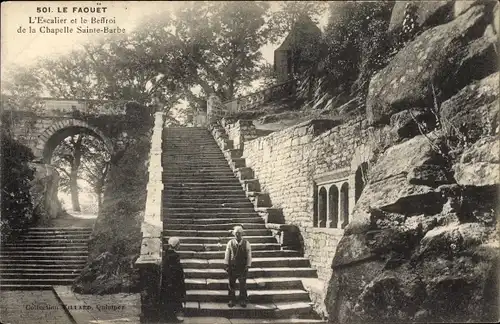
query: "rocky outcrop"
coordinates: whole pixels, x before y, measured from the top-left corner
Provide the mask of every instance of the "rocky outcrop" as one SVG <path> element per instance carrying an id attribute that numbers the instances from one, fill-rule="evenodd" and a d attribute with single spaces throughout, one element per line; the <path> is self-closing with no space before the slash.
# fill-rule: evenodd
<path id="1" fill-rule="evenodd" d="M 458 184 L 465 185 L 484 186 L 500 184 L 500 138 L 491 136 L 480 140 L 466 150 L 462 155 L 459 163 L 455 164 L 453 168 L 455 172 L 454 176 Z"/>
<path id="2" fill-rule="evenodd" d="M 459 131 L 461 135 L 467 137 L 468 142 L 474 142 L 481 137 L 498 133 L 499 119 L 499 111 L 498 107 L 499 89 L 500 73 L 497 72 L 460 90 L 457 94 L 441 104 L 440 117 L 447 132 Z"/>
<path id="3" fill-rule="evenodd" d="M 497 280 L 497 265 L 500 249 L 494 214 L 495 200 L 494 187 L 462 187 L 454 183 L 445 159 L 438 149 L 441 138 L 437 133 L 429 136 L 418 136 L 388 149 L 376 162 L 369 174 L 370 180 L 357 203 L 352 215 L 353 221 L 348 226 L 338 247 L 332 264 L 333 274 L 330 281 L 326 303 L 331 321 L 343 323 L 372 322 L 408 322 L 476 320 L 490 321 L 498 316 L 495 291 Z M 484 157 L 484 145 L 474 151 L 464 154 L 463 161 L 471 161 L 470 155 L 491 161 L 490 157 Z"/>
<path id="4" fill-rule="evenodd" d="M 496 71 L 498 67 L 494 64 L 482 64 L 483 69 L 477 69 L 476 65 L 485 60 L 491 63 L 491 51 L 494 43 L 490 37 L 486 39 L 482 37 L 486 27 L 491 21 L 492 16 L 487 6 L 477 4 L 449 23 L 432 28 L 424 32 L 399 52 L 395 56 L 386 67 L 377 73 L 371 80 L 366 105 L 367 119 L 372 123 L 388 123 L 390 116 L 395 113 L 411 108 L 418 107 L 434 107 L 434 92 L 440 101 L 449 98 L 475 78 L 482 78 Z"/>
<path id="5" fill-rule="evenodd" d="M 58 197 L 58 189 L 60 176 L 56 169 L 51 165 L 35 163 L 30 163 L 29 166 L 35 170 L 34 178 L 31 182 L 31 186 L 30 191 L 35 214 L 37 215 L 37 223 L 43 224 L 56 217 L 62 212 L 62 207 Z"/>
<path id="6" fill-rule="evenodd" d="M 415 14 L 416 20 L 415 22 L 418 29 L 425 29 L 450 21 L 453 17 L 453 7 L 454 1 L 447 0 L 449 1 L 423 1 L 419 2 L 411 1 L 397 1 L 393 8 L 390 22 L 388 30 L 391 33 L 399 32 L 402 28 L 405 17 L 405 12 L 410 9 Z"/>

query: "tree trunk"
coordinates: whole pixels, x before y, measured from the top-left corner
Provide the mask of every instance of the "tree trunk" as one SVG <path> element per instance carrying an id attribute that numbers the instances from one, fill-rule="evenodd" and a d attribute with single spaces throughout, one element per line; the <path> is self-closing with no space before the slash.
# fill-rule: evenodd
<path id="1" fill-rule="evenodd" d="M 72 199 L 73 211 L 77 212 L 81 211 L 79 200 L 78 183 L 77 185 L 78 174 L 78 170 L 80 166 L 82 153 L 82 145 L 83 135 L 78 135 L 77 139 L 74 143 L 73 162 L 71 166 L 70 181 L 70 187 L 71 195 Z"/>
<path id="2" fill-rule="evenodd" d="M 70 187 L 72 202 L 73 211 L 80 212 L 81 210 L 79 202 L 79 197 L 77 181 L 77 170 L 75 170 L 72 166 L 70 177 Z"/>
<path id="3" fill-rule="evenodd" d="M 98 193 L 100 194 L 97 194 L 97 202 L 98 208 L 97 210 L 99 211 L 97 212 L 99 216 L 100 213 L 102 204 L 102 193 Z"/>

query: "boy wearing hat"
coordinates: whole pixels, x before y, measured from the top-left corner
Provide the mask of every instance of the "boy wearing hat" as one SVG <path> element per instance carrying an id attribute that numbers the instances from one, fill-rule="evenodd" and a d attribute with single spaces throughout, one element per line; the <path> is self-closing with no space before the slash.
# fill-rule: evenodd
<path id="1" fill-rule="evenodd" d="M 245 239 L 243 239 L 243 228 L 240 226 L 235 226 L 232 232 L 235 237 L 227 243 L 224 262 L 226 272 L 228 273 L 229 281 L 229 285 L 228 287 L 230 300 L 228 304 L 229 308 L 235 306 L 235 293 L 236 279 L 238 279 L 240 292 L 239 297 L 241 306 L 246 308 L 247 298 L 246 281 L 248 270 L 251 265 L 252 260 L 250 243 Z"/>

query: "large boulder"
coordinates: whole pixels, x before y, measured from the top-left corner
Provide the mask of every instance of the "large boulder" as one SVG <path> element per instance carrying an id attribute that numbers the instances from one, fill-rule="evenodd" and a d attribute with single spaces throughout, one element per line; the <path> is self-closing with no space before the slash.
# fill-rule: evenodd
<path id="1" fill-rule="evenodd" d="M 348 323 L 373 322 L 420 322 L 493 321 L 498 319 L 498 266 L 500 248 L 496 226 L 496 186 L 462 186 L 455 183 L 451 172 L 450 159 L 440 150 L 446 139 L 441 132 L 435 131 L 425 135 L 420 135 L 389 148 L 379 157 L 369 172 L 369 180 L 353 211 L 351 223 L 346 227 L 343 237 L 339 243 L 332 264 L 333 273 L 329 284 L 325 303 L 331 322 Z M 484 144 L 475 150 L 466 151 L 462 157 L 463 164 L 475 160 L 494 161 L 495 149 L 484 147 L 493 143 L 494 139 L 484 140 Z"/>
<path id="2" fill-rule="evenodd" d="M 411 1 L 397 1 L 393 8 L 390 22 L 388 30 L 391 33 L 395 33 L 400 31 L 403 25 L 405 14 L 407 10 L 412 10 L 416 17 L 416 24 L 418 29 L 424 29 L 449 22 L 453 17 L 453 0 L 449 0 L 445 1 L 423 1 L 419 2 Z"/>
<path id="3" fill-rule="evenodd" d="M 473 221 L 462 223 L 457 215 L 447 208 L 445 203 L 441 212 L 435 215 L 423 214 L 410 216 L 377 210 L 370 210 L 370 225 L 363 230 L 355 233 L 346 230 L 344 237 L 340 241 L 332 264 L 333 274 L 329 284 L 325 302 L 331 322 L 348 323 L 375 322 L 379 323 L 390 322 L 404 323 L 419 322 L 494 321 L 498 319 L 498 259 L 500 248 L 495 230 L 495 222 Z M 469 192 L 463 192 L 463 200 L 478 200 Z M 487 208 L 494 208 L 494 199 L 488 199 Z"/>
<path id="4" fill-rule="evenodd" d="M 467 137 L 468 142 L 476 142 L 480 137 L 498 133 L 499 119 L 499 111 L 498 106 L 500 73 L 497 72 L 464 88 L 451 98 L 442 103 L 440 110 L 440 117 L 447 132 L 459 131 L 461 135 Z"/>
<path id="5" fill-rule="evenodd" d="M 484 77 L 497 70 L 495 65 L 488 70 L 474 70 L 471 64 L 477 64 L 477 58 L 484 57 L 484 51 L 489 51 L 493 44 L 487 47 L 479 46 L 472 48 L 465 44 L 469 44 L 483 35 L 486 27 L 491 21 L 491 14 L 486 6 L 477 5 L 473 7 L 449 23 L 432 28 L 424 32 L 395 55 L 388 65 L 374 76 L 371 80 L 367 100 L 366 109 L 368 120 L 372 123 L 388 123 L 390 115 L 414 107 L 434 107 L 434 93 L 439 96 L 438 100 L 444 100 L 450 97 L 478 76 Z"/>
<path id="6" fill-rule="evenodd" d="M 407 141 L 391 147 L 380 157 L 369 173 L 369 180 L 354 208 L 352 220 L 346 232 L 357 232 L 365 230 L 371 224 L 374 211 L 378 210 L 409 215 L 423 213 L 432 213 L 439 212 L 443 203 L 441 194 L 435 189 L 440 185 L 454 182 L 447 167 L 447 162 L 441 151 L 443 139 L 439 132 L 434 132 L 427 135 L 419 135 Z"/>
<path id="7" fill-rule="evenodd" d="M 458 184 L 463 185 L 486 186 L 500 184 L 500 138 L 491 136 L 480 140 L 465 150 L 461 157 L 460 162 L 454 165 L 453 168 L 455 172 L 454 176 Z"/>

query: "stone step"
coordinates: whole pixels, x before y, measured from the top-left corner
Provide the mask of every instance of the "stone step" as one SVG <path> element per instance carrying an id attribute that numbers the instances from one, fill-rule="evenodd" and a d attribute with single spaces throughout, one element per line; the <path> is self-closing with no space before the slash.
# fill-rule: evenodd
<path id="1" fill-rule="evenodd" d="M 207 225 L 199 224 L 189 224 L 189 226 L 182 224 L 168 224 L 168 226 L 164 226 L 164 230 L 184 230 L 188 227 L 190 232 L 202 230 L 208 231 L 209 230 L 215 230 L 219 231 L 225 230 L 230 231 L 235 226 L 242 226 L 245 230 L 254 229 L 266 229 L 265 224 L 263 223 L 246 223 L 234 222 L 236 223 L 214 224 L 205 224 Z"/>
<path id="2" fill-rule="evenodd" d="M 44 270 L 59 269 L 63 266 L 59 264 L 54 264 L 32 263 L 28 263 L 22 264 L 24 263 L 15 262 L 17 263 L 4 263 L 0 264 L 0 271 L 6 271 L 12 269 L 42 269 Z M 65 269 L 80 269 L 80 270 L 84 267 L 85 263 L 85 262 L 82 263 L 66 264 L 64 266 Z"/>
<path id="3" fill-rule="evenodd" d="M 217 244 L 219 243 L 182 243 L 179 250 L 184 251 L 225 251 L 226 247 L 223 243 Z M 267 250 L 280 250 L 280 244 L 276 243 L 252 243 L 252 251 Z M 164 248 L 166 248 L 167 244 L 163 244 Z"/>
<path id="4" fill-rule="evenodd" d="M 238 178 L 233 174 L 223 176 L 219 175 L 198 175 L 188 176 L 184 175 L 180 176 L 174 175 L 176 176 L 162 174 L 162 179 L 163 183 L 175 182 L 201 183 L 208 182 L 213 183 L 211 182 L 230 183 L 240 183 Z"/>
<path id="5" fill-rule="evenodd" d="M 230 168 L 230 167 L 227 161 L 222 159 L 221 160 L 213 161 L 198 160 L 197 162 L 181 161 L 172 161 L 166 160 L 162 158 L 162 166 L 164 170 L 170 167 L 173 169 L 178 168 L 184 170 L 200 169 L 207 168 Z"/>
<path id="6" fill-rule="evenodd" d="M 191 152 L 181 153 L 177 150 L 162 150 L 161 156 L 163 161 L 179 161 L 181 160 L 193 164 L 202 164 L 208 161 L 226 161 L 226 158 L 220 149 L 215 150 L 208 152 Z"/>
<path id="7" fill-rule="evenodd" d="M 192 243 L 195 244 L 215 244 L 220 243 L 225 245 L 229 241 L 234 237 L 224 237 L 178 237 L 182 244 Z M 263 243 L 276 243 L 277 241 L 275 237 L 271 236 L 251 236 L 245 235 L 245 239 L 252 244 Z M 167 238 L 167 236 L 164 237 Z"/>
<path id="8" fill-rule="evenodd" d="M 189 230 L 176 230 L 168 229 L 164 231 L 164 236 L 175 236 L 184 237 L 188 236 L 195 237 L 217 237 L 232 236 L 231 229 L 219 230 L 194 230 L 190 228 Z M 271 235 L 271 231 L 265 228 L 260 229 L 245 229 L 245 236 L 267 236 Z"/>
<path id="9" fill-rule="evenodd" d="M 54 256 L 87 256 L 89 251 L 85 250 L 81 251 L 63 250 L 56 251 L 50 250 L 52 251 L 38 250 L 4 250 L 6 251 L 2 251 L 2 255 L 6 256 L 10 256 L 17 255 L 27 257 L 35 257 L 39 255 Z"/>
<path id="10" fill-rule="evenodd" d="M 0 284 L 1 290 L 5 290 L 5 286 L 21 286 L 24 288 L 18 288 L 15 290 L 28 290 L 28 287 L 32 287 L 32 290 L 36 290 L 36 286 L 44 286 L 48 285 L 53 286 L 57 286 L 61 285 L 63 286 L 68 285 L 72 285 L 73 281 L 75 280 L 76 276 L 72 278 L 0 278 Z"/>
<path id="11" fill-rule="evenodd" d="M 162 179 L 163 184 L 168 187 L 195 187 L 199 186 L 208 187 L 214 187 L 214 189 L 221 187 L 229 187 L 242 188 L 240 181 L 234 177 L 233 178 L 223 179 L 215 179 L 211 180 L 205 179 L 187 179 L 179 178 L 175 179 L 171 178 L 167 179 Z"/>
<path id="12" fill-rule="evenodd" d="M 233 179 L 237 179 L 235 174 L 227 164 L 224 171 L 197 171 L 200 169 L 180 167 L 172 168 L 171 169 L 167 166 L 165 166 L 162 173 L 162 177 L 165 179 L 175 178 L 179 178 L 196 179 L 196 177 L 201 179 L 210 178 Z"/>
<path id="13" fill-rule="evenodd" d="M 300 268 L 309 268 L 310 264 L 308 259 L 303 257 L 279 257 L 271 258 L 267 257 L 263 258 L 253 257 L 252 260 L 252 267 L 259 268 L 287 267 Z M 210 260 L 195 258 L 191 259 L 187 259 L 183 258 L 181 261 L 185 268 L 200 269 L 224 269 L 224 259 L 214 259 Z"/>
<path id="14" fill-rule="evenodd" d="M 4 247 L 8 248 L 16 246 L 19 247 L 33 247 L 43 249 L 47 248 L 48 249 L 67 248 L 69 249 L 74 248 L 78 248 L 82 247 L 87 246 L 87 241 L 83 242 L 57 242 L 38 240 L 38 242 L 30 242 L 22 241 L 15 243 L 5 243 Z"/>
<path id="15" fill-rule="evenodd" d="M 172 212 L 164 208 L 163 212 L 163 216 L 164 220 L 184 219 L 201 220 L 205 220 L 210 219 L 214 220 L 227 219 L 236 219 L 242 222 L 245 222 L 245 219 L 254 218 L 262 218 L 255 213 L 230 213 L 232 212 L 226 213 L 190 213 Z"/>
<path id="16" fill-rule="evenodd" d="M 203 197 L 194 199 L 188 195 L 180 196 L 164 195 L 163 199 L 164 203 L 181 203 L 188 204 L 203 203 L 219 205 L 227 203 L 231 204 L 238 203 L 250 203 L 250 201 L 247 197 L 243 195 L 230 197 L 226 196 L 222 197 Z"/>
<path id="17" fill-rule="evenodd" d="M 250 318 L 282 318 L 294 316 L 303 316 L 310 315 L 312 308 L 311 304 L 307 302 L 297 302 L 263 303 L 255 304 L 251 303 L 245 308 L 238 306 L 231 308 L 228 307 L 227 303 L 221 302 L 188 302 L 184 311 L 186 316 L 198 316 L 231 318 L 231 322 L 235 318 L 249 319 Z"/>
<path id="18" fill-rule="evenodd" d="M 188 188 L 176 187 L 164 188 L 164 194 L 175 196 L 183 195 L 196 196 L 202 195 L 216 197 L 234 196 L 237 195 L 241 196 L 245 196 L 245 192 L 243 190 L 241 186 L 237 188 L 221 189 L 215 189 L 211 187 L 205 188 Z"/>
<path id="19" fill-rule="evenodd" d="M 90 234 L 56 234 L 34 233 L 25 233 L 25 234 L 18 235 L 20 236 L 15 240 L 17 241 L 21 241 L 25 239 L 55 239 L 80 240 L 88 240 L 90 236 Z"/>
<path id="20" fill-rule="evenodd" d="M 10 284 L 8 283 L 4 284 L 0 278 L 0 284 L 1 290 L 6 291 L 28 290 L 34 290 L 38 291 L 47 290 L 52 290 L 53 288 L 52 283 L 51 285 L 37 284 L 25 283 L 27 284 Z M 57 283 L 53 285 L 57 285 L 61 282 L 57 282 Z M 4 281 L 7 282 L 12 282 L 10 281 Z"/>
<path id="21" fill-rule="evenodd" d="M 27 272 L 5 273 L 0 273 L 0 278 L 5 279 L 31 279 L 29 278 L 38 279 L 63 279 L 72 280 L 77 277 L 78 273 L 70 272 L 64 272 L 58 269 L 57 272 L 41 272 L 39 273 L 31 271 L 32 272 Z"/>
<path id="22" fill-rule="evenodd" d="M 258 278 L 254 279 L 247 279 L 247 289 L 257 290 L 260 289 L 304 289 L 301 278 Z M 228 278 L 223 279 L 186 279 L 186 289 L 207 290 L 226 290 L 226 295 L 227 293 Z"/>
<path id="23" fill-rule="evenodd" d="M 188 217 L 184 218 L 171 218 L 164 215 L 164 225 L 173 224 L 183 224 L 184 227 L 190 224 L 199 225 L 205 225 L 209 224 L 213 225 L 233 223 L 260 223 L 264 224 L 265 221 L 260 216 L 250 217 L 235 217 L 199 218 Z"/>
<path id="24" fill-rule="evenodd" d="M 166 206 L 162 209 L 170 214 L 207 214 L 211 215 L 215 214 L 246 215 L 256 215 L 254 208 L 250 206 L 248 207 L 222 207 L 222 206 L 207 208 L 209 207 L 172 207 Z M 57 240 L 56 238 L 51 240 Z"/>
<path id="25" fill-rule="evenodd" d="M 223 260 L 225 252 L 223 249 L 219 251 L 177 251 L 182 259 L 195 259 L 193 258 L 202 259 L 216 259 Z M 252 258 L 258 258 L 287 257 L 291 258 L 300 256 L 299 252 L 294 250 L 260 250 L 258 251 L 252 251 Z"/>
<path id="26" fill-rule="evenodd" d="M 24 256 L 15 255 L 13 256 L 4 256 L 0 255 L 0 262 L 2 265 L 11 264 L 29 264 L 52 265 L 57 265 L 59 268 L 62 265 L 66 265 L 70 266 L 77 265 L 83 265 L 87 262 L 87 257 L 75 256 L 59 256 L 55 258 L 51 256 L 38 256 L 31 258 L 27 258 Z"/>
<path id="27" fill-rule="evenodd" d="M 40 244 L 40 246 L 48 245 L 52 246 L 57 245 L 62 246 L 74 244 L 79 244 L 79 245 L 87 243 L 88 239 L 63 239 L 51 238 L 47 237 L 42 239 L 35 238 L 23 239 L 22 243 L 31 244 Z"/>
<path id="28" fill-rule="evenodd" d="M 211 187 L 215 189 L 238 188 L 243 191 L 242 185 L 239 180 L 233 177 L 232 179 L 228 179 L 224 180 L 214 179 L 211 180 L 207 179 L 203 180 L 203 179 L 192 180 L 188 179 L 166 179 L 162 181 L 165 187 L 173 188 L 174 187 L 181 187 L 179 188 L 187 187 L 191 188 L 196 187 L 210 188 Z"/>
<path id="29" fill-rule="evenodd" d="M 199 201 L 197 202 L 195 201 L 187 203 L 185 202 L 179 202 L 175 200 L 171 199 L 164 199 L 163 204 L 164 208 L 172 209 L 175 208 L 181 209 L 188 208 L 186 209 L 197 208 L 205 208 L 209 209 L 220 208 L 243 208 L 253 210 L 254 206 L 247 198 L 247 202 L 230 202 L 214 203 Z"/>
<path id="30" fill-rule="evenodd" d="M 287 290 L 248 290 L 248 301 L 251 303 L 260 303 L 283 302 L 285 301 L 292 302 L 300 301 L 307 302 L 309 298 L 307 291 L 296 289 L 289 289 Z M 211 302 L 228 302 L 229 298 L 227 290 L 188 290 L 186 293 L 186 301 Z"/>
<path id="31" fill-rule="evenodd" d="M 201 168 L 191 168 L 183 167 L 179 166 L 174 168 L 173 166 L 164 168 L 162 174 L 169 176 L 172 175 L 184 176 L 197 175 L 199 174 L 202 175 L 206 174 L 211 175 L 230 175 L 234 176 L 234 172 L 230 169 L 228 165 L 224 167 L 219 167 Z"/>
<path id="32" fill-rule="evenodd" d="M 87 251 L 88 249 L 88 245 L 86 244 L 75 245 L 65 246 L 45 246 L 47 247 L 37 245 L 35 244 L 26 244 L 22 242 L 18 242 L 20 243 L 8 243 L 4 244 L 3 252 L 4 251 L 27 250 L 27 249 L 36 250 L 50 251 L 55 250 L 66 250 L 79 251 L 83 250 Z"/>
<path id="33" fill-rule="evenodd" d="M 70 275 L 79 274 L 83 267 L 78 268 L 72 267 L 73 268 L 68 268 L 64 266 L 57 269 L 51 268 L 27 268 L 23 267 L 15 268 L 4 268 L 0 270 L 0 276 L 7 278 L 11 276 L 21 276 L 29 274 L 43 275 L 44 274 L 50 275 L 53 274 L 66 275 Z"/>
<path id="34" fill-rule="evenodd" d="M 283 277 L 300 277 L 309 278 L 316 277 L 316 270 L 311 268 L 292 268 L 275 267 L 271 268 L 250 268 L 248 272 L 247 278 L 260 278 Z M 197 269 L 185 268 L 184 270 L 186 278 L 194 278 L 217 279 L 223 279 L 227 278 L 227 273 L 222 269 Z"/>
<path id="35" fill-rule="evenodd" d="M 33 227 L 28 229 L 28 232 L 77 232 L 81 231 L 88 232 L 92 232 L 92 228 L 90 227 Z"/>

